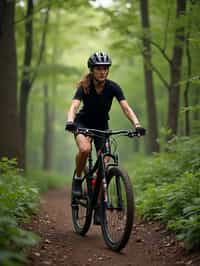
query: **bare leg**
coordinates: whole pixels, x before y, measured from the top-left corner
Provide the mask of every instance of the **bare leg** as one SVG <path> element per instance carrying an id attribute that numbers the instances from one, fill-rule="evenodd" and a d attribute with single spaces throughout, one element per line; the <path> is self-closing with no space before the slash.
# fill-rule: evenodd
<path id="1" fill-rule="evenodd" d="M 79 134 L 76 138 L 76 142 L 79 149 L 79 151 L 77 155 L 76 156 L 76 173 L 78 177 L 80 177 L 84 169 L 86 162 L 88 156 L 91 150 L 91 143 L 89 138 L 84 136 L 84 135 Z"/>

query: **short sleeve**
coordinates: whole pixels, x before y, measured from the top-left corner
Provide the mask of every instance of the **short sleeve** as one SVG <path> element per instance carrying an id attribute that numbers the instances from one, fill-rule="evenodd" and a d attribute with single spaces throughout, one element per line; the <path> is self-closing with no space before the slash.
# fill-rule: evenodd
<path id="1" fill-rule="evenodd" d="M 73 100 L 80 100 L 80 102 L 83 98 L 83 89 L 82 88 L 78 88 L 76 91 L 76 92 L 73 97 Z"/>
<path id="2" fill-rule="evenodd" d="M 115 84 L 114 88 L 115 86 L 114 90 L 115 92 L 115 96 L 120 103 L 121 100 L 125 100 L 125 97 L 123 92 L 121 88 L 118 84 Z"/>

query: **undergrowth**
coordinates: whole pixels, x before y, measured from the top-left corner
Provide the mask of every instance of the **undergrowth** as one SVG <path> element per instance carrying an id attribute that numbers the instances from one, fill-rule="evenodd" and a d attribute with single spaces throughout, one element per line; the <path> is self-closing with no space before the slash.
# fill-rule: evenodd
<path id="1" fill-rule="evenodd" d="M 5 266 L 13 266 L 20 265 L 26 261 L 25 252 L 24 252 L 26 247 L 36 244 L 39 239 L 34 233 L 27 231 L 21 228 L 20 224 L 28 221 L 30 216 L 36 212 L 38 204 L 39 195 L 38 190 L 34 187 L 23 177 L 21 172 L 16 167 L 16 160 L 8 160 L 7 158 L 3 158 L 0 162 L 0 265 Z"/>
<path id="2" fill-rule="evenodd" d="M 16 160 L 8 160 L 7 158 L 3 158 L 0 162 L 0 265 L 5 266 L 17 266 L 26 263 L 26 248 L 34 245 L 39 241 L 39 237 L 32 232 L 22 229 L 22 224 L 30 222 L 31 215 L 36 214 L 38 209 L 39 198 L 39 194 L 43 193 L 52 188 L 62 187 L 68 183 L 70 183 L 70 179 L 65 176 L 58 175 L 57 173 L 32 170 L 27 171 L 25 175 L 21 170 L 17 169 L 17 164 Z"/>
<path id="3" fill-rule="evenodd" d="M 134 159 L 126 165 L 126 167 L 133 179 L 136 195 L 137 208 L 140 215 L 145 219 L 158 220 L 166 224 L 168 228 L 176 233 L 178 239 L 183 240 L 187 249 L 200 248 L 200 146 L 200 136 L 189 138 L 174 138 L 167 146 L 167 152 L 156 154 L 153 157 L 134 161 Z"/>

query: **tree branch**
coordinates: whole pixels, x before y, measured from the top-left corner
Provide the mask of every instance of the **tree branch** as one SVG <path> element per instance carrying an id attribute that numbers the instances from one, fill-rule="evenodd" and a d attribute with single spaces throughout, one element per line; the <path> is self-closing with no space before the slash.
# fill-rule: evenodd
<path id="1" fill-rule="evenodd" d="M 150 40 L 151 44 L 157 48 L 161 53 L 166 60 L 167 60 L 170 65 L 172 64 L 172 60 L 169 58 L 164 49 L 159 46 L 155 41 Z"/>
<path id="2" fill-rule="evenodd" d="M 160 71 L 156 68 L 154 64 L 151 62 L 149 65 L 151 68 L 157 75 L 164 85 L 169 91 L 170 87 L 168 83 L 164 78 Z"/>

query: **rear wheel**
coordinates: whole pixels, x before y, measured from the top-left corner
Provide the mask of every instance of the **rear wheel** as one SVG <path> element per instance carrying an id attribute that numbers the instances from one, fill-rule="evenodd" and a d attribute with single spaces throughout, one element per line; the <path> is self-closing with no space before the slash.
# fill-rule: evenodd
<path id="1" fill-rule="evenodd" d="M 71 197 L 72 217 L 72 219 L 75 231 L 79 234 L 83 236 L 84 235 L 87 233 L 90 227 L 92 216 L 92 212 L 89 211 L 89 202 L 88 187 L 89 185 L 86 178 L 84 178 L 82 184 L 82 196 L 80 197 L 75 197 L 72 192 Z M 73 176 L 72 185 L 73 187 L 74 178 Z M 87 172 L 87 170 L 84 171 Z"/>
<path id="2" fill-rule="evenodd" d="M 133 224 L 134 218 L 134 200 L 132 186 L 128 174 L 117 167 L 112 167 L 114 168 L 109 169 L 107 178 L 108 202 L 107 206 L 104 206 L 103 208 L 102 231 L 104 239 L 109 248 L 110 248 L 114 251 L 119 251 L 124 248 L 128 241 L 130 236 Z"/>

